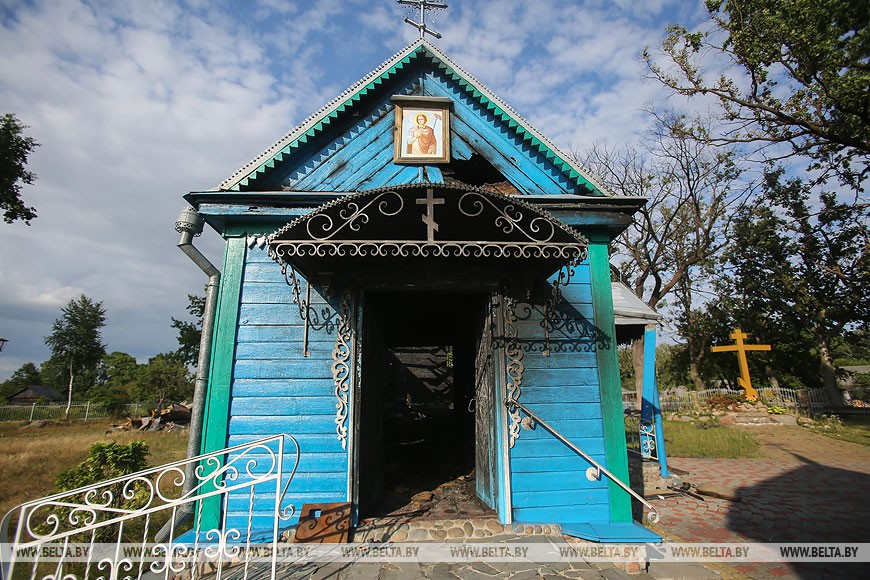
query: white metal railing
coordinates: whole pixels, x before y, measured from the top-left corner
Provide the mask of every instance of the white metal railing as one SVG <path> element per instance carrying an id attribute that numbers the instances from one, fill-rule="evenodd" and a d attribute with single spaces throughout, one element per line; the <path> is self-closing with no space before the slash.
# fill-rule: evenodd
<path id="1" fill-rule="evenodd" d="M 631 489 L 629 485 L 622 481 L 556 430 L 537 415 L 517 400 L 510 397 L 504 400 L 508 409 L 518 408 L 528 415 L 534 422 L 540 425 L 573 451 L 592 465 L 586 471 L 586 477 L 591 481 L 599 480 L 603 473 L 614 483 L 641 503 L 649 510 L 648 520 L 654 523 L 659 521 L 659 511 L 643 497 Z"/>
<path id="2" fill-rule="evenodd" d="M 3 579 L 80 580 L 105 580 L 149 578 L 167 580 L 181 576 L 194 580 L 205 566 L 212 566 L 218 580 L 227 560 L 243 566 L 244 577 L 254 564 L 267 566 L 275 579 L 279 522 L 293 518 L 295 507 L 283 505 L 284 496 L 299 464 L 300 450 L 295 437 L 280 435 L 164 465 L 22 504 L 8 513 L 0 523 Z M 268 514 L 268 530 L 254 527 L 255 511 Z M 193 485 L 185 492 L 185 466 L 195 464 Z M 177 524 L 183 512 L 196 512 L 186 529 Z M 156 531 L 166 522 L 170 533 L 164 541 L 155 540 Z M 264 552 L 271 555 L 262 564 Z"/>
<path id="3" fill-rule="evenodd" d="M 789 409 L 800 410 L 812 412 L 828 407 L 829 403 L 824 389 L 794 389 L 779 387 L 767 387 L 758 389 L 759 400 Z M 743 391 L 738 389 L 720 388 L 712 388 L 698 391 L 664 391 L 660 393 L 660 403 L 662 411 L 678 412 L 688 410 L 700 405 L 704 405 L 713 397 L 719 395 L 742 395 Z M 623 404 L 625 408 L 636 408 L 637 402 L 637 394 L 633 392 L 623 392 Z"/>
<path id="4" fill-rule="evenodd" d="M 0 405 L 0 422 L 7 421 L 21 421 L 54 420 L 64 419 L 66 404 L 40 404 L 34 403 L 27 405 Z M 101 404 L 88 402 L 87 403 L 71 405 L 68 420 L 77 421 L 85 421 L 110 417 L 112 413 Z M 146 404 L 130 404 L 126 406 L 126 415 L 135 417 L 143 414 L 147 414 L 150 409 Z"/>

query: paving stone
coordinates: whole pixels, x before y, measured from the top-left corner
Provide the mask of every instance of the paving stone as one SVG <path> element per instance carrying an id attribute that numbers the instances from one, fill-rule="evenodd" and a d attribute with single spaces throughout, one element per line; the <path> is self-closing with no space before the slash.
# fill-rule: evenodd
<path id="1" fill-rule="evenodd" d="M 683 563 L 654 561 L 650 563 L 647 573 L 651 576 L 658 579 L 673 578 L 679 578 L 685 580 L 721 580 L 721 575 L 714 571 L 709 569 L 698 563 Z"/>

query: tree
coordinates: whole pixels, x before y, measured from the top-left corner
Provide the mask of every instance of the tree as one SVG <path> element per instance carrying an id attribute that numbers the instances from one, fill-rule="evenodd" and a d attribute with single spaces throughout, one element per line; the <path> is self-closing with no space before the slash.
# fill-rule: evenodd
<path id="1" fill-rule="evenodd" d="M 867 97 L 870 80 L 870 30 L 870 5 L 852 0 L 706 0 L 706 6 L 711 18 L 709 30 L 692 32 L 680 25 L 671 26 L 663 43 L 664 63 L 657 62 L 648 49 L 643 53 L 652 77 L 676 93 L 692 97 L 707 95 L 718 101 L 725 128 L 714 141 L 720 143 L 782 144 L 788 148 L 783 154 L 809 157 L 813 162 L 812 167 L 822 171 L 822 181 L 832 174 L 857 192 L 863 191 L 862 183 L 867 174 L 870 151 L 870 108 Z M 705 78 L 703 58 L 710 55 L 715 59 L 713 65 L 725 71 L 713 79 Z"/>
<path id="2" fill-rule="evenodd" d="M 32 363 L 28 362 L 15 371 L 9 379 L 0 384 L 0 395 L 4 399 L 28 387 L 40 384 L 40 370 Z"/>
<path id="3" fill-rule="evenodd" d="M 90 391 L 91 398 L 100 403 L 111 413 L 115 416 L 121 416 L 127 411 L 127 406 L 131 401 L 131 393 L 137 380 L 139 372 L 139 366 L 135 358 L 127 353 L 115 351 L 109 354 L 104 355 L 97 368 L 96 387 Z"/>
<path id="4" fill-rule="evenodd" d="M 867 323 L 870 316 L 870 301 L 865 292 L 870 285 L 870 237 L 868 208 L 840 202 L 831 193 L 822 192 L 816 198 L 807 184 L 795 179 L 783 182 L 783 169 L 771 169 L 765 176 L 762 197 L 755 206 L 744 208 L 737 217 L 722 286 L 739 298 L 737 306 L 724 306 L 745 330 L 749 329 L 756 338 L 774 343 L 774 365 L 779 372 L 809 384 L 821 381 L 833 405 L 842 401 L 837 385 L 832 349 L 838 339 Z M 807 372 L 805 361 L 809 353 L 814 353 L 818 361 L 818 372 Z"/>
<path id="5" fill-rule="evenodd" d="M 609 189 L 618 195 L 648 197 L 649 201 L 639 212 L 633 224 L 613 241 L 613 250 L 620 276 L 651 308 L 662 308 L 666 297 L 675 297 L 670 316 L 683 319 L 685 336 L 693 336 L 690 329 L 694 323 L 691 312 L 696 303 L 695 289 L 709 276 L 709 267 L 728 242 L 728 230 L 735 211 L 752 192 L 752 183 L 745 180 L 735 150 L 710 146 L 706 141 L 693 139 L 693 135 L 709 132 L 709 121 L 699 117 L 690 118 L 672 113 L 656 113 L 656 122 L 644 151 L 634 148 L 612 149 L 596 146 L 585 155 L 584 162 L 595 170 Z M 703 388 L 697 367 L 706 350 L 690 342 L 690 372 L 697 389 Z M 633 344 L 636 376 L 640 376 L 643 347 L 642 340 Z"/>
<path id="6" fill-rule="evenodd" d="M 56 368 L 63 368 L 67 379 L 68 401 L 65 417 L 68 415 L 72 402 L 75 378 L 87 370 L 95 377 L 98 363 L 105 354 L 105 347 L 101 338 L 101 329 L 105 324 L 106 314 L 101 302 L 95 302 L 82 294 L 78 299 L 71 300 L 62 310 L 62 316 L 54 322 L 51 334 L 45 338 L 45 344 L 51 348 L 52 354 L 50 362 Z"/>
<path id="7" fill-rule="evenodd" d="M 28 226 L 31 219 L 37 217 L 34 207 L 27 207 L 21 199 L 21 184 L 32 184 L 36 178 L 35 174 L 25 169 L 28 157 L 39 144 L 33 138 L 23 136 L 23 132 L 27 127 L 20 122 L 14 115 L 6 113 L 0 120 L 0 207 L 4 212 L 4 221 L 9 224 L 17 220 L 23 220 Z"/>
<path id="8" fill-rule="evenodd" d="M 175 352 L 181 359 L 186 364 L 190 366 L 196 366 L 198 362 L 200 344 L 202 328 L 202 322 L 205 306 L 205 296 L 188 295 L 189 303 L 187 307 L 187 312 L 196 320 L 193 322 L 180 320 L 173 317 L 171 326 L 178 330 L 177 340 L 179 344 L 179 348 Z"/>
<path id="9" fill-rule="evenodd" d="M 189 400 L 193 393 L 193 383 L 192 378 L 184 362 L 172 353 L 167 354 L 159 354 L 149 360 L 147 364 L 140 366 L 137 379 L 132 388 L 132 394 L 136 401 L 154 403 L 155 408 L 161 408 L 166 401 L 176 401 Z"/>

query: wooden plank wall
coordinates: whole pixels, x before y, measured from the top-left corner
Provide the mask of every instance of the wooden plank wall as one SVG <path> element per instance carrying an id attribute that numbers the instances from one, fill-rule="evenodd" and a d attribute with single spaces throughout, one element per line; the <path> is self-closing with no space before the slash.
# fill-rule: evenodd
<path id="1" fill-rule="evenodd" d="M 292 302 L 291 289 L 284 279 L 279 266 L 256 246 L 247 250 L 242 284 L 236 354 L 231 392 L 228 445 L 235 445 L 282 433 L 292 435 L 298 440 L 301 451 L 299 466 L 288 491 L 288 502 L 294 504 L 297 514 L 303 503 L 345 501 L 347 497 L 347 455 L 336 434 L 336 399 L 331 367 L 338 326 L 338 297 L 330 297 L 328 302 L 312 288 L 311 301 L 321 320 L 329 320 L 329 324 L 309 328 L 309 357 L 303 357 L 303 325 L 297 305 Z M 255 503 L 255 528 L 270 528 L 275 495 L 259 488 Z M 232 494 L 227 512 L 229 520 L 238 521 L 247 512 L 249 498 L 244 494 Z M 289 460 L 284 466 L 285 472 L 293 468 Z"/>
<path id="2" fill-rule="evenodd" d="M 554 164 L 517 137 L 514 130 L 483 107 L 455 82 L 439 73 L 428 72 L 421 78 L 412 79 L 392 87 L 393 94 L 422 94 L 426 96 L 447 97 L 453 100 L 451 120 L 451 154 L 454 159 L 468 159 L 476 153 L 484 157 L 521 192 L 530 194 L 551 193 L 587 193 L 575 185 Z M 419 167 L 393 164 L 393 140 L 395 116 L 393 103 L 387 97 L 371 106 L 346 130 L 324 143 L 313 153 L 299 155 L 293 164 L 281 169 L 281 185 L 292 189 L 314 191 L 352 191 L 420 181 Z M 436 168 L 430 168 L 428 180 L 436 182 L 443 180 Z"/>
<path id="3" fill-rule="evenodd" d="M 524 372 L 519 400 L 600 463 L 606 466 L 601 400 L 594 339 L 583 331 L 594 331 L 592 293 L 589 263 L 584 261 L 577 269 L 569 285 L 563 289 L 563 299 L 559 311 L 560 328 L 551 328 L 550 356 L 543 356 L 544 341 L 542 299 L 533 306 L 522 302 L 517 305 L 519 343 L 523 351 Z M 593 482 L 586 480 L 585 471 L 591 465 L 538 425 L 534 430 L 521 429 L 519 438 L 510 452 L 511 478 L 514 522 L 521 523 L 609 522 L 609 494 L 606 479 Z"/>

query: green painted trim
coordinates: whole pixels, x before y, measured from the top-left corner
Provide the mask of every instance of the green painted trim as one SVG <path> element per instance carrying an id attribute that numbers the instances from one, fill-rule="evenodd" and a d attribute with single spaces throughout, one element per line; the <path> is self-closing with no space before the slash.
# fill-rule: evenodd
<path id="1" fill-rule="evenodd" d="M 232 379 L 237 330 L 246 245 L 245 237 L 231 237 L 227 239 L 214 336 L 201 453 L 211 453 L 225 448 L 227 441 Z M 204 499 L 201 504 L 203 529 L 212 529 L 218 526 L 220 515 L 220 496 Z"/>
<path id="2" fill-rule="evenodd" d="M 596 351 L 601 396 L 606 465 L 607 469 L 627 485 L 629 481 L 628 462 L 620 379 L 617 355 L 616 335 L 613 308 L 608 246 L 610 239 L 606 232 L 587 232 L 590 242 L 588 251 L 591 273 L 591 280 L 594 316 L 594 323 L 597 329 L 610 339 L 610 348 L 604 349 L 599 346 Z M 611 481 L 609 485 L 610 522 L 632 522 L 630 495 Z"/>

